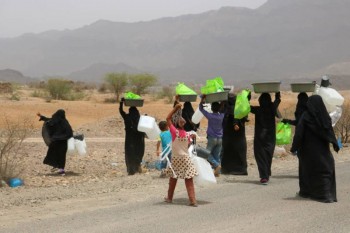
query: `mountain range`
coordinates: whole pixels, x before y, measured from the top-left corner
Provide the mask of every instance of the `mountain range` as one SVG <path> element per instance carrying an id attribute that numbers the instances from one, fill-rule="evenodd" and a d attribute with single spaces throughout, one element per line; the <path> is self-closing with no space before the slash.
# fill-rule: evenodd
<path id="1" fill-rule="evenodd" d="M 102 20 L 75 30 L 49 31 L 38 34 L 25 34 L 19 37 L 0 39 L 0 69 L 10 69 L 17 70 L 29 77 L 63 76 L 75 80 L 90 82 L 100 82 L 107 72 L 123 72 L 134 73 L 145 72 L 155 74 L 161 82 L 167 83 L 180 81 L 202 83 L 219 75 L 229 84 L 273 80 L 289 81 L 294 80 L 311 80 L 320 79 L 321 74 L 350 75 L 350 71 L 347 65 L 350 63 L 350 4 L 350 0 L 268 0 L 268 2 L 256 9 L 228 7 L 199 14 L 165 18 L 145 22 L 125 23 Z"/>

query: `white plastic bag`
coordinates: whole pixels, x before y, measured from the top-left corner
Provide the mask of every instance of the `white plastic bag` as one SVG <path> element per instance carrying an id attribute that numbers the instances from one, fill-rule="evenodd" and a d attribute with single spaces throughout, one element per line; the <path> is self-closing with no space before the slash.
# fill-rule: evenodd
<path id="1" fill-rule="evenodd" d="M 74 140 L 76 140 L 72 137 L 68 139 L 67 142 L 67 153 L 74 153 L 75 149 L 75 144 Z"/>
<path id="2" fill-rule="evenodd" d="M 217 181 L 215 177 L 212 169 L 211 166 L 208 161 L 202 158 L 197 156 L 194 151 L 194 147 L 195 146 L 191 145 L 188 150 L 189 154 L 190 154 L 191 160 L 199 174 L 199 175 L 194 177 L 195 184 L 199 186 L 205 187 L 210 185 L 217 184 Z"/>
<path id="3" fill-rule="evenodd" d="M 76 139 L 75 138 L 74 143 L 79 155 L 83 156 L 86 155 L 86 145 L 85 138 L 82 140 Z"/>

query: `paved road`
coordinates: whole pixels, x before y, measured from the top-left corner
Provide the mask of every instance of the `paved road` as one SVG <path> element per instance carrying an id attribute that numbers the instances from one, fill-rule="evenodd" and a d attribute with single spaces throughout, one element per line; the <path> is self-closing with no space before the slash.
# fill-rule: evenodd
<path id="1" fill-rule="evenodd" d="M 254 179 L 228 179 L 214 187 L 197 189 L 197 197 L 199 201 L 199 208 L 185 206 L 187 199 L 185 191 L 178 190 L 173 204 L 166 204 L 160 201 L 158 196 L 146 195 L 142 200 L 129 203 L 122 203 L 117 201 L 118 197 L 113 195 L 101 200 L 101 206 L 90 210 L 79 211 L 79 203 L 72 203 L 71 208 L 77 210 L 71 215 L 63 214 L 23 223 L 12 228 L 0 229 L 0 233 L 25 232 L 67 232 L 84 233 L 88 232 L 105 233 L 109 232 L 138 233 L 166 232 L 177 233 L 192 232 L 190 233 L 217 232 L 230 233 L 235 232 L 246 233 L 278 233 L 283 232 L 350 233 L 350 162 L 337 163 L 337 181 L 338 203 L 326 204 L 296 197 L 295 194 L 298 189 L 298 179 L 294 170 L 280 172 L 272 177 L 270 184 L 266 186 L 258 185 Z M 107 201 L 111 205 L 104 205 Z"/>

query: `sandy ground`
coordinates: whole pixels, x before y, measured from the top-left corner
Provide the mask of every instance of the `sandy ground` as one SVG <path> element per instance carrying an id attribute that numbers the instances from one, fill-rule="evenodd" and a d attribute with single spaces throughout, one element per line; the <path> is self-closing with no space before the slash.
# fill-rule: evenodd
<path id="1" fill-rule="evenodd" d="M 69 101 L 55 101 L 51 103 L 47 103 L 43 100 L 29 97 L 15 103 L 2 98 L 1 112 L 12 118 L 18 118 L 22 116 L 29 116 L 33 118 L 35 129 L 23 145 L 23 149 L 26 153 L 23 157 L 23 168 L 20 178 L 24 179 L 24 185 L 16 188 L 4 187 L 0 189 L 0 218 L 2 223 L 16 219 L 19 220 L 30 215 L 35 215 L 35 211 L 39 211 L 40 207 L 65 201 L 79 203 L 83 206 L 83 199 L 96 198 L 96 207 L 104 195 L 111 194 L 119 196 L 120 203 L 136 199 L 141 200 L 144 195 L 140 195 L 141 190 L 149 195 L 158 195 L 162 198 L 167 188 L 167 179 L 159 178 L 159 171 L 148 168 L 146 173 L 127 176 L 124 160 L 124 128 L 122 120 L 118 112 L 118 104 L 106 104 L 96 100 L 67 102 Z M 67 117 L 76 132 L 85 134 L 87 145 L 87 156 L 80 156 L 76 153 L 67 156 L 66 171 L 66 176 L 61 176 L 51 172 L 49 167 L 42 163 L 47 150 L 46 146 L 42 140 L 40 131 L 41 123 L 37 122 L 36 112 L 40 112 L 44 115 L 50 116 L 58 107 L 66 110 Z M 249 177 L 245 177 L 222 175 L 218 178 L 218 182 L 229 182 L 233 179 L 258 179 L 257 169 L 252 150 L 253 123 L 251 122 L 247 125 Z M 157 101 L 146 100 L 144 107 L 140 108 L 141 113 L 156 117 L 157 120 L 163 120 L 173 105 L 165 104 L 163 100 Z M 296 169 L 297 159 L 288 153 L 275 153 L 272 171 L 287 169 Z M 147 139 L 144 161 L 151 162 L 156 160 L 156 142 Z M 336 162 L 348 161 L 349 150 L 346 146 L 339 154 L 335 156 Z M 202 137 L 198 144 L 205 146 L 205 139 L 206 121 L 202 120 L 199 136 Z M 284 110 L 293 102 L 294 94 L 281 95 L 288 96 L 282 106 Z M 24 214 L 16 216 L 9 214 L 13 211 Z M 70 209 L 65 209 L 74 213 L 74 208 Z M 287 145 L 284 150 L 290 150 Z"/>

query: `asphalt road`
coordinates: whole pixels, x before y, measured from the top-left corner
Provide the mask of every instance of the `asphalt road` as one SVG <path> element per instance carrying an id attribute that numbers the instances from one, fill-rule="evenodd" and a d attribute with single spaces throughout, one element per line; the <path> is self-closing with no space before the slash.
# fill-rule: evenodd
<path id="1" fill-rule="evenodd" d="M 285 232 L 350 233 L 350 162 L 336 164 L 338 203 L 326 204 L 300 198 L 295 195 L 298 190 L 298 178 L 295 170 L 281 172 L 273 176 L 269 185 L 265 186 L 259 184 L 254 180 L 249 179 L 235 180 L 231 182 L 224 182 L 209 188 L 196 189 L 199 207 L 186 207 L 187 197 L 185 190 L 176 192 L 173 204 L 162 203 L 158 196 L 150 196 L 131 203 L 116 203 L 116 196 L 109 196 L 110 205 L 86 211 L 77 211 L 73 214 L 50 217 L 22 223 L 13 227 L 0 229 L 1 233 L 24 232 L 28 233 L 49 232 L 88 232 L 105 233 L 109 232 L 138 233 L 166 232 L 177 233 L 217 232 L 230 233 L 235 232 L 264 233 Z M 78 207 L 72 203 L 72 208 Z"/>

